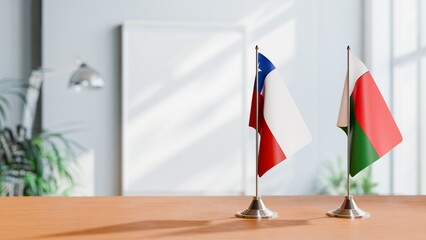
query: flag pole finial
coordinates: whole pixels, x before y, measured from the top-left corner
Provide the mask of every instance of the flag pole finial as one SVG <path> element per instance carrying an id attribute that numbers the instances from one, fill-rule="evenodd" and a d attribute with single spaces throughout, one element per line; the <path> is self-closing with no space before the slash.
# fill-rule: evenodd
<path id="1" fill-rule="evenodd" d="M 347 50 L 351 50 L 350 46 L 348 44 L 347 49 Z"/>
<path id="2" fill-rule="evenodd" d="M 255 47 L 255 50 L 257 50 L 257 52 L 259 48 L 257 44 Z"/>

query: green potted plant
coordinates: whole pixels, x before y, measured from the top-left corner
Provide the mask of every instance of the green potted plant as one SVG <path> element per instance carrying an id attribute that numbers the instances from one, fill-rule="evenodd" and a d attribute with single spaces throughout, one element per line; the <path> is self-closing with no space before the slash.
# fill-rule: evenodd
<path id="1" fill-rule="evenodd" d="M 320 176 L 320 182 L 321 184 L 319 192 L 321 194 L 343 195 L 346 194 L 346 189 L 347 170 L 345 165 L 340 157 L 337 157 L 335 161 L 326 161 L 323 168 L 323 172 Z M 375 189 L 378 185 L 378 183 L 374 182 L 372 178 L 372 171 L 371 166 L 361 172 L 351 179 L 350 184 L 351 193 L 355 195 L 367 195 L 376 194 Z"/>
<path id="2" fill-rule="evenodd" d="M 70 191 L 75 185 L 75 179 L 73 171 L 77 166 L 74 150 L 76 148 L 83 148 L 77 143 L 64 135 L 70 131 L 70 129 L 65 129 L 58 131 L 41 131 L 28 137 L 27 131 L 29 131 L 19 124 L 15 130 L 5 126 L 4 122 L 7 117 L 7 110 L 11 110 L 8 95 L 16 96 L 25 103 L 25 92 L 31 85 L 14 80 L 4 80 L 0 82 L 0 194 L 3 196 L 30 196 L 53 195 L 68 195 Z"/>

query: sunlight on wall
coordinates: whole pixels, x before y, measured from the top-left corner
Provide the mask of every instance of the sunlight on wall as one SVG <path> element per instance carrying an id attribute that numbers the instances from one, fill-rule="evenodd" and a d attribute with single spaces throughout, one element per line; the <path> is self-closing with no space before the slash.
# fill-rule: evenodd
<path id="1" fill-rule="evenodd" d="M 124 164 L 124 174 L 123 193 L 128 194 L 198 194 L 240 194 L 248 189 L 252 192 L 254 157 L 251 150 L 244 151 L 244 141 L 254 141 L 254 133 L 248 128 L 247 123 L 253 76 L 253 69 L 249 67 L 254 57 L 254 49 L 245 49 L 243 27 L 230 28 L 225 26 L 222 31 L 218 25 L 213 32 L 205 29 L 198 31 L 193 25 L 190 29 L 183 27 L 162 27 L 144 26 L 144 31 L 135 31 L 132 38 L 128 38 L 128 56 L 132 59 L 127 62 L 128 82 L 128 126 L 126 132 L 127 163 Z M 246 32 L 250 48 L 257 42 L 263 51 L 275 64 L 280 69 L 290 61 L 295 52 L 295 19 L 286 19 L 294 1 L 289 1 L 284 4 L 265 4 L 244 21 L 254 21 L 247 28 Z M 279 174 L 272 174 L 269 181 L 276 184 Z M 169 57 L 158 55 L 158 52 L 166 52 Z M 250 80 L 243 79 L 246 70 Z M 291 70 L 287 70 L 285 75 L 290 78 Z M 288 171 L 291 179 L 291 164 Z M 249 54 L 242 54 L 244 48 Z M 265 177 L 266 185 L 269 177 Z M 243 159 L 244 154 L 248 159 Z"/>
<path id="2" fill-rule="evenodd" d="M 286 1 L 271 1 L 269 2 L 265 1 L 256 8 L 256 10 L 249 14 L 239 22 L 242 25 L 246 26 L 249 31 L 253 32 L 253 31 L 266 26 L 270 23 L 275 21 L 283 17 L 283 14 L 288 15 L 288 11 L 290 11 L 294 6 L 294 0 L 288 0 Z"/>
<path id="3" fill-rule="evenodd" d="M 411 63 L 395 68 L 394 87 L 394 117 L 399 127 L 404 140 L 398 147 L 394 149 L 394 154 L 395 168 L 394 166 L 395 183 L 394 190 L 395 194 L 417 194 L 417 171 L 412 170 L 417 168 L 418 150 L 418 115 L 417 96 L 416 91 L 419 86 L 417 86 L 417 64 L 412 63 Z"/>
<path id="4" fill-rule="evenodd" d="M 163 29 L 156 29 L 153 34 L 161 39 L 172 38 L 172 42 L 158 44 L 156 40 L 154 46 L 139 44 L 153 32 L 146 31 L 127 39 L 132 50 L 126 53 L 129 58 L 129 93 L 128 126 L 126 130 L 127 153 L 129 157 L 124 165 L 124 194 L 210 194 L 219 193 L 236 194 L 241 193 L 241 170 L 242 134 L 240 125 L 242 114 L 242 71 L 243 67 L 241 42 L 242 38 L 241 31 L 205 30 L 199 31 L 191 26 L 187 29 L 175 29 L 171 26 Z M 155 52 L 165 50 L 172 56 L 179 56 L 179 58 L 160 58 Z M 145 91 L 149 94 L 150 98 L 144 98 Z M 215 176 L 223 176 L 219 182 Z M 152 62 L 162 63 L 157 65 Z"/>
<path id="5" fill-rule="evenodd" d="M 180 78 L 188 75 L 211 60 L 213 58 L 219 53 L 225 51 L 234 45 L 241 44 L 242 38 L 241 34 L 236 33 L 232 33 L 236 30 L 234 28 L 231 33 L 221 33 L 217 33 L 210 37 L 193 51 L 190 51 L 186 57 L 176 64 L 171 73 L 172 78 Z"/>
<path id="6" fill-rule="evenodd" d="M 410 53 L 416 50 L 417 44 L 417 27 L 418 22 L 416 21 L 417 17 L 417 0 L 394 0 L 394 15 L 395 19 L 394 23 L 395 25 L 394 34 L 395 38 L 394 53 L 394 57 L 399 57 L 406 54 Z"/>

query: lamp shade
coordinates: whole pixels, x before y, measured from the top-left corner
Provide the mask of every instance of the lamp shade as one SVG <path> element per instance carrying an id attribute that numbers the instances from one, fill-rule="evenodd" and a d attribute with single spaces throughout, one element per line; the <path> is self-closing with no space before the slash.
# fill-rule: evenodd
<path id="1" fill-rule="evenodd" d="M 103 87 L 104 85 L 104 81 L 102 77 L 93 69 L 88 66 L 84 63 L 82 63 L 78 68 L 72 75 L 70 79 L 69 86 L 72 88 L 78 89 L 82 88 L 93 89 L 99 89 Z"/>

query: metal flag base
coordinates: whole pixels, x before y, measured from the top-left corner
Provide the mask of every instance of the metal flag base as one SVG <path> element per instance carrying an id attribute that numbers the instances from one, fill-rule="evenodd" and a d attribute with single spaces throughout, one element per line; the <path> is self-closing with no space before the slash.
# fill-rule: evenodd
<path id="1" fill-rule="evenodd" d="M 279 215 L 277 213 L 272 211 L 267 208 L 263 202 L 260 197 L 253 197 L 253 199 L 249 207 L 246 209 L 237 213 L 236 216 L 242 218 L 254 218 L 258 219 L 265 218 L 275 218 Z"/>
<path id="2" fill-rule="evenodd" d="M 334 210 L 327 212 L 327 215 L 331 217 L 346 218 L 354 219 L 357 218 L 367 218 L 371 215 L 369 213 L 362 210 L 362 209 L 358 208 L 354 200 L 352 195 L 348 195 L 350 196 L 345 196 L 345 198 L 341 206 L 338 208 Z"/>

